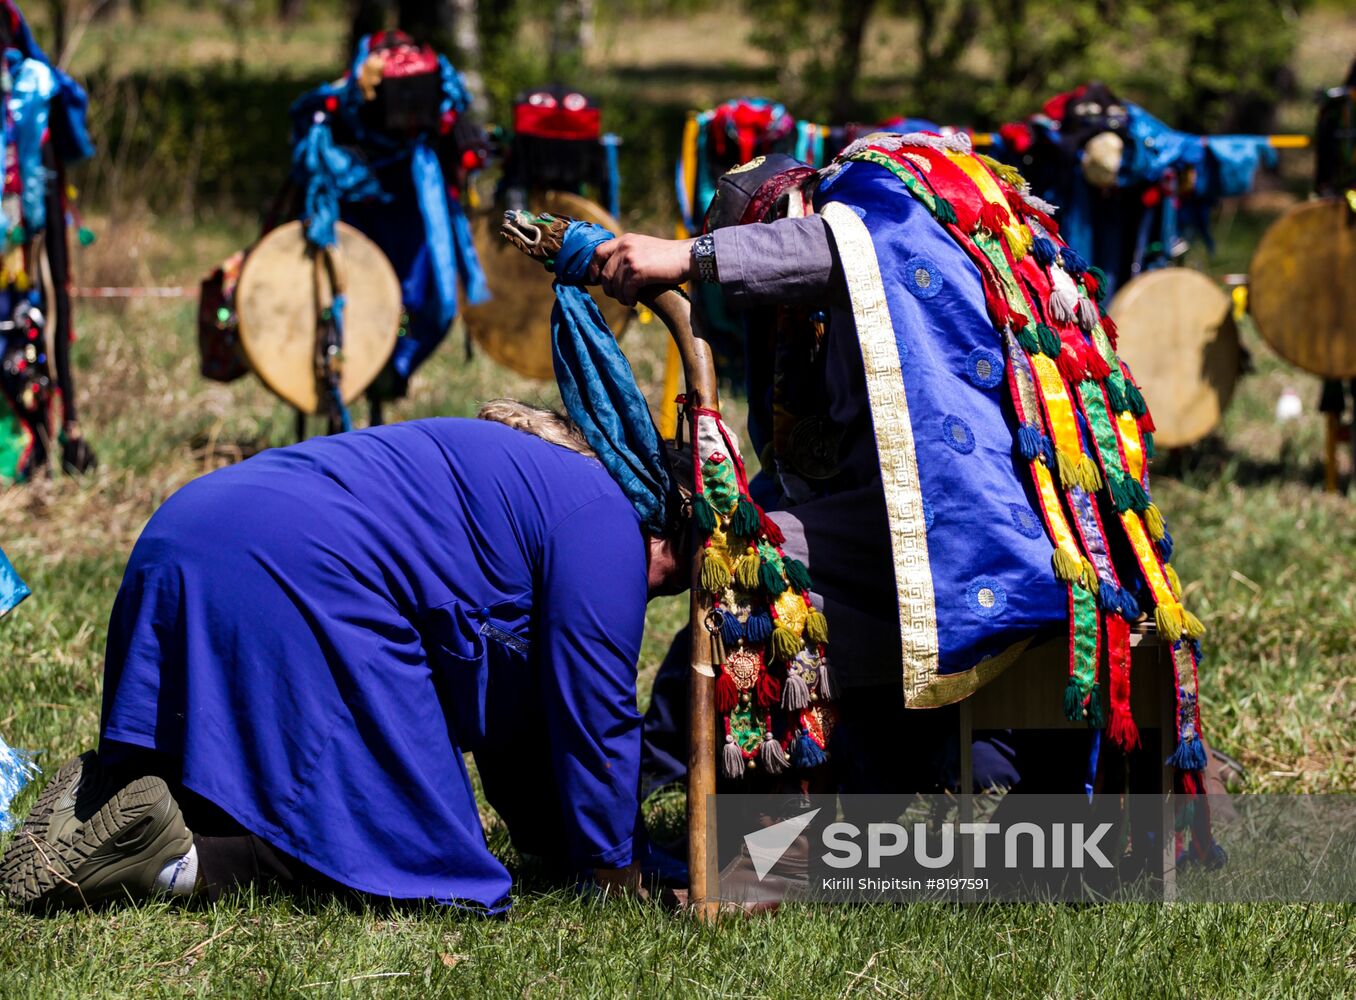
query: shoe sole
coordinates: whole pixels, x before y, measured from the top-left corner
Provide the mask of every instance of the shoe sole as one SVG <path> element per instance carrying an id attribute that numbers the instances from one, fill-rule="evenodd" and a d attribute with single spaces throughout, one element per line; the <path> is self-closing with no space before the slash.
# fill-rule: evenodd
<path id="1" fill-rule="evenodd" d="M 68 797 L 74 799 L 87 770 L 98 766 L 96 755 L 92 750 L 66 763 L 46 786 L 0 862 L 0 893 L 22 908 L 38 908 L 50 904 L 81 906 L 128 893 L 121 877 L 147 865 L 147 851 L 152 859 L 163 857 L 165 861 L 187 852 L 193 841 L 183 824 L 168 821 L 168 815 L 178 815 L 177 805 L 164 817 L 152 843 L 120 866 L 113 860 L 92 872 L 81 873 L 81 865 L 104 846 L 134 830 L 140 823 L 155 822 L 157 807 L 172 796 L 164 780 L 154 776 L 139 777 L 114 792 L 86 818 L 69 824 L 51 840 L 49 836 L 53 815 Z"/>

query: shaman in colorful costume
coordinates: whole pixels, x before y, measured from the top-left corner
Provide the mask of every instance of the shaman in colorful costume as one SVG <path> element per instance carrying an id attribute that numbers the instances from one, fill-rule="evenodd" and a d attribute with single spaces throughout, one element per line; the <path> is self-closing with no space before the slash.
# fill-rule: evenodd
<path id="1" fill-rule="evenodd" d="M 362 38 L 346 76 L 303 95 L 292 105 L 294 180 L 305 196 L 299 216 L 306 223 L 308 240 L 317 247 L 335 246 L 335 222 L 341 219 L 370 236 L 388 257 L 400 279 L 407 319 L 389 365 L 389 378 L 379 379 L 372 391 L 376 398 L 401 397 L 412 374 L 444 338 L 458 311 L 459 285 L 470 303 L 486 301 L 488 293 L 460 198 L 467 174 L 483 161 L 484 139 L 469 117 L 470 95 L 449 60 L 399 32 L 384 32 Z M 342 325 L 342 308 L 335 310 L 337 324 Z"/>
<path id="2" fill-rule="evenodd" d="M 993 154 L 1020 169 L 1039 196 L 1060 206 L 1062 238 L 1083 258 L 1106 272 L 1108 296 L 1140 271 L 1170 264 L 1187 251 L 1184 221 L 1212 248 L 1208 216 L 1218 199 L 1248 192 L 1259 165 L 1274 166 L 1276 156 L 1266 137 L 1239 135 L 1203 136 L 1173 130 L 1139 106 L 1121 99 L 1104 84 L 1093 82 L 1052 97 L 1035 116 L 1000 128 Z"/>
<path id="3" fill-rule="evenodd" d="M 843 688 L 893 679 L 909 708 L 936 708 L 964 698 L 1014 661 L 1039 632 L 1067 629 L 1070 668 L 1064 710 L 1127 749 L 1139 741 L 1129 706 L 1129 623 L 1150 614 L 1173 647 L 1179 675 L 1179 741 L 1173 757 L 1186 788 L 1197 790 L 1206 758 L 1199 735 L 1195 679 L 1202 625 L 1183 607 L 1164 519 L 1147 491 L 1152 428 L 1140 391 L 1115 352 L 1115 327 L 1102 313 L 1105 278 L 1062 241 L 1049 204 L 1034 196 L 1016 170 L 972 153 L 966 135 L 878 135 L 854 143 L 823 172 L 792 166 L 759 183 L 738 222 L 694 244 L 694 273 L 716 280 L 730 298 L 777 303 L 764 356 L 773 369 L 750 408 L 763 416 L 750 427 L 788 507 L 775 517 L 804 554 L 834 639 L 834 674 Z"/>
<path id="4" fill-rule="evenodd" d="M 637 476 L 620 485 L 573 425 L 555 415 L 501 400 L 475 420 L 431 419 L 373 428 L 269 451 L 182 487 L 154 514 L 132 552 L 109 624 L 100 749 L 68 763 L 54 778 L 0 865 L 0 890 L 21 903 L 69 903 L 162 889 L 176 893 L 259 878 L 341 885 L 385 898 L 435 900 L 497 912 L 507 907 L 511 876 L 486 846 L 464 753 L 473 753 L 486 798 L 505 820 L 518 849 L 571 872 L 591 869 L 602 884 L 619 885 L 640 850 L 637 788 L 640 735 L 635 678 L 648 596 L 685 588 L 688 568 L 678 550 L 687 534 L 662 446 L 637 466 L 653 489 L 633 492 Z M 110 823 L 79 827 L 68 804 L 77 788 L 81 801 L 101 804 Z"/>
<path id="5" fill-rule="evenodd" d="M 581 194 L 591 188 L 614 218 L 620 215 L 620 182 L 618 164 L 619 136 L 601 132 L 601 109 L 594 99 L 573 89 L 556 84 L 520 94 L 514 101 L 512 138 L 504 166 L 501 200 L 509 210 L 526 209 L 530 192 L 554 190 Z"/>
<path id="6" fill-rule="evenodd" d="M 94 465 L 95 458 L 78 424 L 69 348 L 74 335 L 70 306 L 67 232 L 68 198 L 64 167 L 94 154 L 85 124 L 87 97 L 80 85 L 46 58 L 17 7 L 7 0 L 0 4 L 0 47 L 4 48 L 0 77 L 0 164 L 4 171 L 0 197 L 0 485 L 22 481 L 48 465 L 59 442 L 59 460 L 65 471 L 80 472 Z"/>
<path id="7" fill-rule="evenodd" d="M 1352 215 L 1356 217 L 1356 60 L 1354 60 L 1343 85 L 1329 89 L 1323 96 L 1318 111 L 1315 140 L 1315 170 L 1314 191 L 1320 197 L 1346 197 L 1350 206 Z M 1320 407 L 1321 412 L 1336 414 L 1340 420 L 1347 411 L 1346 387 L 1339 380 L 1327 379 L 1323 383 Z M 1349 386 L 1352 397 L 1356 400 L 1356 380 Z"/>

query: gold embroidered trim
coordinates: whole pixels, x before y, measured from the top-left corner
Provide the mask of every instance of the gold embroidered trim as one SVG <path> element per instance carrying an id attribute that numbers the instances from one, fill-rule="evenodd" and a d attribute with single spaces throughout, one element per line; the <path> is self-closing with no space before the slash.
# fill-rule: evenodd
<path id="1" fill-rule="evenodd" d="M 939 677 L 937 618 L 918 466 L 897 344 L 873 243 L 863 222 L 849 207 L 831 202 L 821 213 L 833 234 L 843 267 L 861 352 L 872 415 L 888 516 L 896 586 L 902 651 L 903 686 L 906 706 L 915 706 Z"/>

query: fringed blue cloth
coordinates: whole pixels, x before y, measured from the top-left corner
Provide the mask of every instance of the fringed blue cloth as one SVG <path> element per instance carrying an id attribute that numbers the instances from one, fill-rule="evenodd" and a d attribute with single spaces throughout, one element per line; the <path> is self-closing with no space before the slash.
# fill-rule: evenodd
<path id="1" fill-rule="evenodd" d="M 565 408 L 603 465 L 641 516 L 643 528 L 653 535 L 663 534 L 672 522 L 673 482 L 663 442 L 629 364 L 591 295 L 582 286 L 597 246 L 613 238 L 613 233 L 594 223 L 575 222 L 570 225 L 554 263 L 556 300 L 551 319 L 555 374 Z"/>
<path id="2" fill-rule="evenodd" d="M 296 145 L 293 156 L 294 173 L 305 188 L 303 216 L 308 243 L 321 247 L 332 247 L 336 244 L 335 226 L 339 219 L 341 202 L 368 198 L 387 202 L 391 199 L 382 189 L 376 177 L 365 162 L 348 150 L 336 145 L 329 124 L 319 121 L 312 124 L 303 141 Z"/>
<path id="3" fill-rule="evenodd" d="M 9 812 L 9 806 L 37 770 L 30 753 L 12 748 L 0 738 L 0 832 L 6 832 L 13 828 L 14 819 Z M 11 565 L 2 550 L 0 550 L 0 618 L 30 595 L 31 591 Z"/>

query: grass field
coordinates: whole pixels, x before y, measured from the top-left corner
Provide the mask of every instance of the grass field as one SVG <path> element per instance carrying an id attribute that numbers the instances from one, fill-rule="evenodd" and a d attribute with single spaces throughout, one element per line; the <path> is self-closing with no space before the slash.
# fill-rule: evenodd
<path id="1" fill-rule="evenodd" d="M 766 919 L 703 927 L 640 902 L 601 904 L 544 884 L 528 869 L 507 921 L 482 921 L 436 910 L 394 911 L 333 901 L 280 901 L 243 893 L 211 906 L 148 905 L 38 919 L 0 909 L 0 997 L 296 996 L 597 996 L 640 995 L 770 997 L 1356 997 L 1356 907 L 1335 905 L 1029 906 L 798 907 Z M 1285 367 L 1249 332 L 1256 372 L 1242 381 L 1219 436 L 1156 474 L 1155 495 L 1170 518 L 1189 602 L 1210 627 L 1202 685 L 1207 735 L 1246 765 L 1248 792 L 1356 792 L 1356 584 L 1356 498 L 1322 494 L 1316 380 Z M 145 520 L 174 488 L 214 467 L 291 439 L 291 415 L 251 379 L 223 387 L 198 378 L 191 302 L 84 306 L 76 354 L 86 430 L 102 460 L 98 471 L 80 480 L 60 478 L 0 492 L 0 541 L 36 594 L 0 624 L 0 733 L 16 745 L 37 749 L 48 772 L 96 739 L 106 618 L 128 553 Z M 245 223 L 156 220 L 133 213 L 95 222 L 104 237 L 76 263 L 88 283 L 187 284 L 253 234 Z M 466 362 L 459 330 L 416 380 L 414 393 L 392 416 L 469 415 L 482 400 L 504 394 L 549 401 L 549 388 L 517 379 L 480 356 Z M 1221 228 L 1222 247 L 1209 266 L 1218 273 L 1242 270 L 1265 220 L 1242 215 Z M 642 664 L 642 694 L 685 607 L 675 600 L 653 604 Z M 626 337 L 642 382 L 655 399 L 664 336 L 658 327 L 635 326 Z M 1324 7 L 1301 52 L 1332 65 L 1346 59 L 1331 43 L 1333 8 Z M 1308 409 L 1298 422 L 1275 424 L 1274 401 L 1286 387 L 1299 391 Z M 172 40 L 193 38 L 192 24 L 165 28 L 166 51 L 188 57 Z M 624 56 L 651 50 L 629 34 L 613 42 Z M 335 33 L 304 25 L 290 41 L 323 41 Z M 514 863 L 501 827 L 487 813 L 492 842 Z M 231 52 L 221 39 L 195 39 L 209 53 Z M 709 56 L 725 61 L 724 41 Z M 24 813 L 36 789 L 16 804 Z"/>

